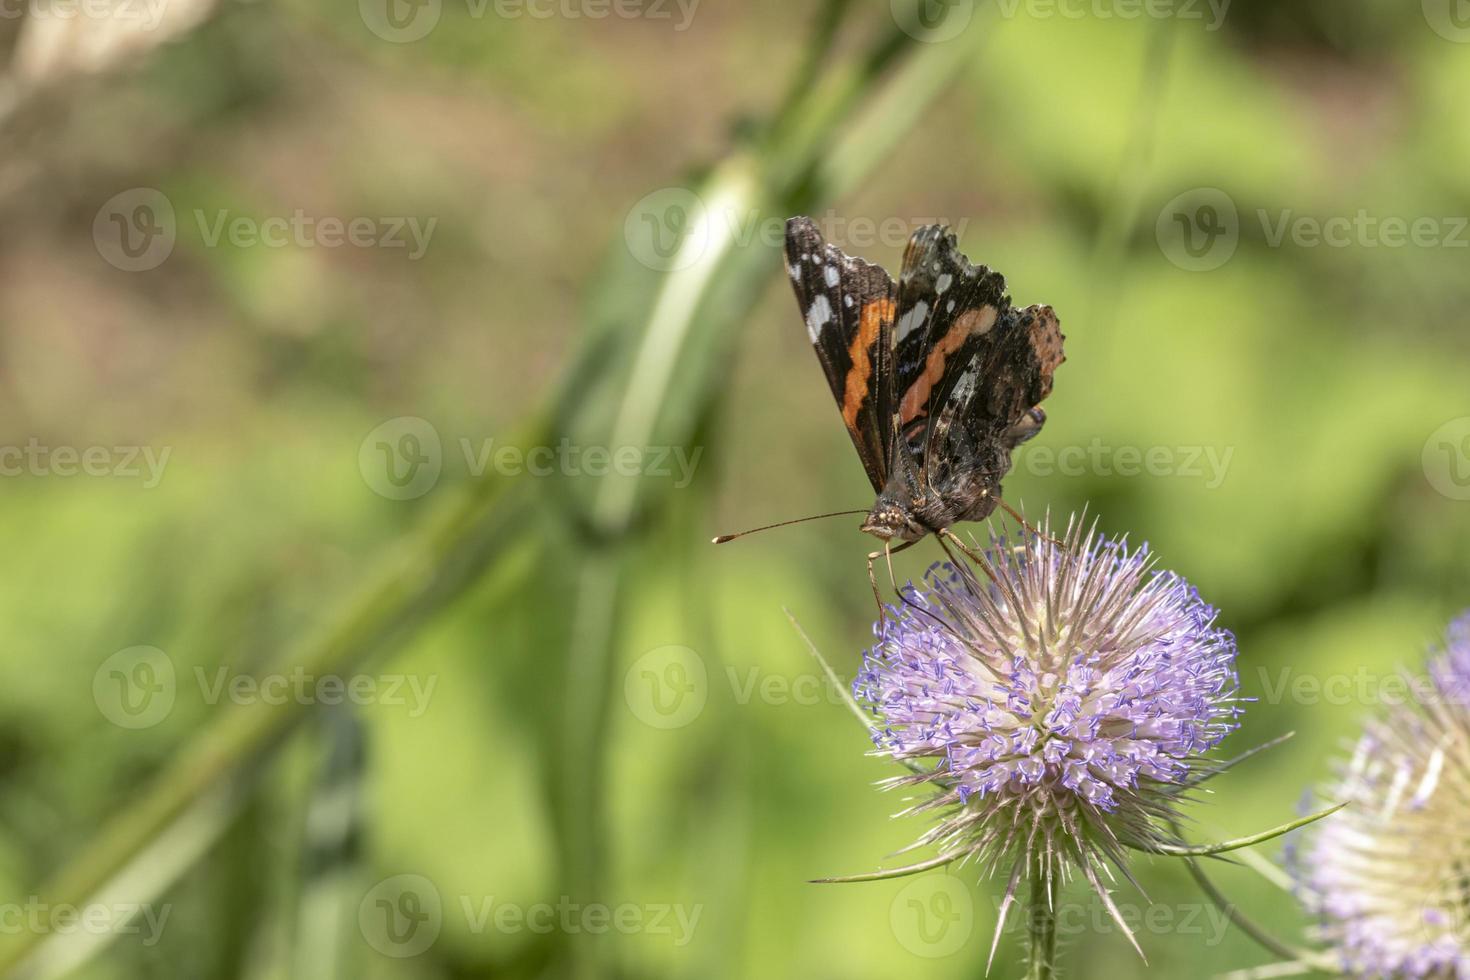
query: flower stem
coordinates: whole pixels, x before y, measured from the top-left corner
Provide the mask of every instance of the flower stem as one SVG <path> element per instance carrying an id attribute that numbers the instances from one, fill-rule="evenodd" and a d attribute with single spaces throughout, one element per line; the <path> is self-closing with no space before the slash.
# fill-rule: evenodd
<path id="1" fill-rule="evenodd" d="M 1055 968 L 1056 938 L 1055 897 L 1055 883 L 1042 861 L 1036 861 L 1031 870 L 1031 903 L 1028 912 L 1027 925 L 1030 942 L 1030 953 L 1028 969 L 1025 975 L 1026 980 L 1053 980 L 1057 975 Z"/>

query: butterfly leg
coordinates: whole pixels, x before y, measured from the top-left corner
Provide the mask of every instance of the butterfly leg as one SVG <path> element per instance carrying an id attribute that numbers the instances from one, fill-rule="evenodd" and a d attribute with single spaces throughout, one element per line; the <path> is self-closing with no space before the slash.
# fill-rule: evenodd
<path id="1" fill-rule="evenodd" d="M 890 579 L 896 592 L 897 588 L 892 569 L 891 558 L 892 554 L 901 552 L 918 542 L 910 541 L 902 544 L 895 548 L 891 548 L 885 542 L 885 548 L 881 551 L 872 552 L 867 557 L 867 565 L 870 582 L 879 612 L 879 620 L 880 624 L 886 621 L 886 612 L 876 580 L 874 568 L 875 561 L 880 557 L 887 558 L 890 575 Z"/>
<path id="2" fill-rule="evenodd" d="M 1063 547 L 1062 542 L 1044 532 L 1027 522 L 1023 515 L 1013 508 L 1002 498 L 997 498 L 1000 507 L 1019 523 L 1025 530 L 1057 547 Z"/>
<path id="3" fill-rule="evenodd" d="M 946 540 L 953 542 L 960 550 L 978 566 L 993 583 L 999 586 L 1000 582 L 989 561 L 985 556 L 970 547 L 951 530 L 946 528 L 937 532 L 937 539 L 950 557 L 952 563 L 958 564 L 949 552 Z"/>

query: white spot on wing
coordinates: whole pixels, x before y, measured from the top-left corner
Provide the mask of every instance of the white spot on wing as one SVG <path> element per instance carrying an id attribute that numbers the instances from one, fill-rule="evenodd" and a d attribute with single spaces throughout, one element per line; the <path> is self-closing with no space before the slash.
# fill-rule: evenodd
<path id="1" fill-rule="evenodd" d="M 939 276 L 936 283 L 936 295 L 942 295 L 947 291 L 953 283 L 953 279 L 952 275 L 946 273 Z"/>
<path id="2" fill-rule="evenodd" d="M 850 295 L 844 295 L 843 299 L 843 303 L 846 308 L 852 308 L 855 304 L 854 298 Z"/>
<path id="3" fill-rule="evenodd" d="M 813 301 L 807 312 L 807 325 L 810 338 L 813 344 L 817 342 L 823 326 L 832 320 L 833 312 L 829 300 L 825 295 L 819 294 Z"/>
<path id="4" fill-rule="evenodd" d="M 920 300 L 911 310 L 906 313 L 899 323 L 897 329 L 897 339 L 901 341 L 916 329 L 928 317 L 929 307 L 927 301 Z"/>
<path id="5" fill-rule="evenodd" d="M 950 400 L 952 404 L 963 404 L 972 397 L 976 386 L 978 371 L 976 367 L 971 366 L 962 374 L 951 395 Z"/>
<path id="6" fill-rule="evenodd" d="M 824 269 L 824 275 L 826 283 L 830 287 L 836 287 L 840 280 L 840 274 L 836 266 L 828 264 Z"/>

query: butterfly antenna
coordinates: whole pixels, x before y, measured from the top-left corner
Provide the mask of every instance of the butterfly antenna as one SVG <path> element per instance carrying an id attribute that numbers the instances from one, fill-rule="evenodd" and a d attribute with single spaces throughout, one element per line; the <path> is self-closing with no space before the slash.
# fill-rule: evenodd
<path id="1" fill-rule="evenodd" d="M 806 522 L 841 516 L 865 515 L 869 510 L 850 510 L 816 515 L 790 520 L 751 529 L 731 534 L 721 535 L 713 538 L 713 544 L 722 544 L 749 535 L 764 531 Z"/>

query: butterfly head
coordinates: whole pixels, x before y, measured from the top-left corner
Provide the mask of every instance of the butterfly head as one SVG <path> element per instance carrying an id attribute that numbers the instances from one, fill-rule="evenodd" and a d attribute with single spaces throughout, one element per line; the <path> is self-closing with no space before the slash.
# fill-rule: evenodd
<path id="1" fill-rule="evenodd" d="M 932 531 L 918 520 L 913 510 L 891 501 L 880 498 L 861 526 L 862 531 L 885 541 L 896 540 L 906 542 L 919 540 Z"/>

